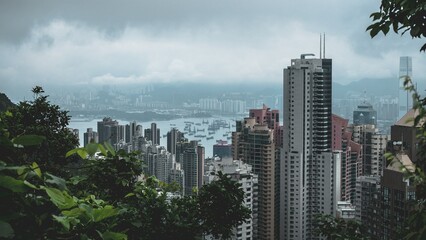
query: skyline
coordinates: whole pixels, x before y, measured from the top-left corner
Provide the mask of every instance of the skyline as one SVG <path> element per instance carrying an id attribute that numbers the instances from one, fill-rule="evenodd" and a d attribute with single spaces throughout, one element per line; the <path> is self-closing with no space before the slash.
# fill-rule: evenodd
<path id="1" fill-rule="evenodd" d="M 39 1 L 35 3 L 23 1 L 2 1 L 0 11 L 0 79 L 2 91 L 16 99 L 35 85 L 50 86 L 54 85 L 92 87 L 104 84 L 116 85 L 155 83 L 198 82 L 228 83 L 264 83 L 282 84 L 282 69 L 293 59 L 304 53 L 313 53 L 319 58 L 319 35 L 326 33 L 326 58 L 334 58 L 333 78 L 337 83 L 345 84 L 365 78 L 398 78 L 399 56 L 413 56 L 413 79 L 420 81 L 426 72 L 418 67 L 426 63 L 418 49 L 422 41 L 391 34 L 372 39 L 365 30 L 371 22 L 369 15 L 378 9 L 379 3 L 358 1 L 345 2 L 330 0 L 322 3 L 307 1 L 290 2 L 272 1 L 265 3 L 246 1 L 242 5 L 239 1 L 215 2 L 203 2 L 188 0 L 179 4 L 170 1 L 148 2 L 130 1 L 126 4 L 111 2 L 92 2 L 83 4 L 51 1 Z M 307 4 L 311 5 L 310 10 L 306 9 Z"/>

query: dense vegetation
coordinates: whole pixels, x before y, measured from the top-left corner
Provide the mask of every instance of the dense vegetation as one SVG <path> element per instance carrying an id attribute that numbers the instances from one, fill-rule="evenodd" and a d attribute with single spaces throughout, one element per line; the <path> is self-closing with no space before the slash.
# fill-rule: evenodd
<path id="1" fill-rule="evenodd" d="M 0 238 L 27 239 L 197 239 L 206 234 L 225 239 L 232 233 L 232 228 L 250 216 L 250 211 L 242 205 L 244 194 L 237 183 L 219 173 L 219 180 L 209 185 L 203 186 L 196 195 L 182 197 L 172 197 L 167 193 L 174 190 L 174 186 L 169 186 L 152 177 L 144 177 L 142 173 L 142 162 L 137 157 L 138 153 L 128 154 L 121 150 L 116 151 L 109 145 L 92 143 L 83 148 L 76 148 L 77 140 L 74 135 L 67 130 L 69 116 L 57 106 L 49 103 L 41 88 L 37 87 L 33 89 L 35 96 L 34 101 L 25 101 L 0 114 L 0 196 L 2 200 L 0 207 Z"/>
<path id="2" fill-rule="evenodd" d="M 0 112 L 6 111 L 9 108 L 14 106 L 14 105 L 10 100 L 4 93 L 0 93 Z"/>

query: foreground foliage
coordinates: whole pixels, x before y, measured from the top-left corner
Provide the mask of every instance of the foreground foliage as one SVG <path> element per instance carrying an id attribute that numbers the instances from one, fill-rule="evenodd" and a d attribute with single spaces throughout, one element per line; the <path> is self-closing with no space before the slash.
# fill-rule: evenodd
<path id="1" fill-rule="evenodd" d="M 59 108 L 52 107 L 43 96 L 37 94 L 35 102 L 21 102 L 16 109 L 0 114 L 0 148 L 2 152 L 0 156 L 0 196 L 2 200 L 0 207 L 0 238 L 27 239 L 198 239 L 205 234 L 224 239 L 230 236 L 232 228 L 250 216 L 250 211 L 242 205 L 244 194 L 240 186 L 225 175 L 220 174 L 217 182 L 202 187 L 197 195 L 180 197 L 170 195 L 169 189 L 174 189 L 152 177 L 142 176 L 142 162 L 137 157 L 139 153 L 128 154 L 121 150 L 115 151 L 111 145 L 92 143 L 83 148 L 71 148 L 65 151 L 60 143 L 70 141 L 61 127 L 67 124 L 68 114 L 45 117 L 49 123 L 53 123 L 53 130 L 49 131 L 44 124 L 30 117 L 27 123 L 20 109 L 31 109 L 47 115 L 60 112 Z M 63 146 L 74 145 L 73 139 Z M 50 149 L 56 146 L 62 151 Z M 38 132 L 29 131 L 35 129 L 42 129 Z M 80 159 L 77 163 L 72 158 Z M 14 126 L 18 122 L 20 127 Z"/>
<path id="2" fill-rule="evenodd" d="M 325 237 L 329 240 L 355 240 L 368 239 L 361 235 L 361 227 L 360 223 L 352 220 L 346 221 L 340 218 L 335 218 L 330 215 L 317 215 L 315 221 L 316 219 L 316 233 Z"/>
<path id="3" fill-rule="evenodd" d="M 426 27 L 425 29 L 426 21 L 426 0 L 382 0 L 381 3 L 380 10 L 369 15 L 373 19 L 373 23 L 367 29 L 370 33 L 371 37 L 375 37 L 381 31 L 385 36 L 391 28 L 396 33 L 401 33 L 403 36 L 407 31 L 414 38 L 419 38 L 426 37 Z M 420 51 L 426 51 L 426 43 L 421 47 Z"/>

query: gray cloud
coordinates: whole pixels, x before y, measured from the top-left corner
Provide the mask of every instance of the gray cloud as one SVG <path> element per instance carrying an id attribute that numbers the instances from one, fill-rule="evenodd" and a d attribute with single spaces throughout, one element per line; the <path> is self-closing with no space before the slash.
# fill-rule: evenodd
<path id="1" fill-rule="evenodd" d="M 306 52 L 319 53 L 319 33 L 327 32 L 327 56 L 334 59 L 334 78 L 337 82 L 346 83 L 368 77 L 392 77 L 397 75 L 399 55 L 413 55 L 414 73 L 419 76 L 425 75 L 426 71 L 419 68 L 425 64 L 424 56 L 417 51 L 422 42 L 394 35 L 371 40 L 365 29 L 370 22 L 369 14 L 378 9 L 378 3 L 371 1 L 340 1 L 336 0 L 318 1 L 243 1 L 201 1 L 197 0 L 179 1 L 153 1 L 45 1 L 1 1 L 0 7 L 0 87 L 6 91 L 23 91 L 35 84 L 91 85 L 96 84 L 130 84 L 152 82 L 169 82 L 176 81 L 249 82 L 258 81 L 276 83 L 282 82 L 282 68 L 290 64 L 290 60 Z"/>

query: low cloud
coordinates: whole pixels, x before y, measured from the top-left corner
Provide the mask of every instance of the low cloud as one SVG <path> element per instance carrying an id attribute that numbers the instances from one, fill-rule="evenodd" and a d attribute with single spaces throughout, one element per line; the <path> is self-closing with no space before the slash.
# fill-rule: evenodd
<path id="1" fill-rule="evenodd" d="M 301 53 L 319 53 L 319 30 L 301 21 L 290 21 L 281 23 L 269 18 L 259 18 L 257 22 L 245 26 L 238 22 L 212 22 L 203 26 L 180 25 L 175 28 L 162 31 L 151 27 L 136 27 L 128 26 L 113 34 L 77 21 L 54 20 L 44 25 L 35 26 L 28 37 L 22 44 L 12 47 L 6 44 L 0 44 L 0 82 L 4 91 L 15 89 L 27 90 L 28 86 L 55 84 L 70 85 L 87 84 L 91 85 L 110 84 L 142 84 L 146 83 L 184 81 L 188 82 L 209 81 L 218 83 L 237 82 L 246 83 L 255 82 L 282 83 L 282 69 L 290 64 L 290 59 L 299 57 Z M 413 64 L 415 73 L 421 72 L 417 67 L 425 64 L 424 59 L 419 57 L 417 48 L 406 50 L 394 48 L 376 51 L 374 46 L 379 40 L 370 40 L 367 32 L 363 38 L 372 42 L 363 45 L 370 48 L 367 54 L 358 50 L 350 34 L 332 32 L 327 35 L 327 57 L 333 58 L 334 81 L 346 83 L 364 78 L 396 77 L 400 55 L 415 55 Z"/>

